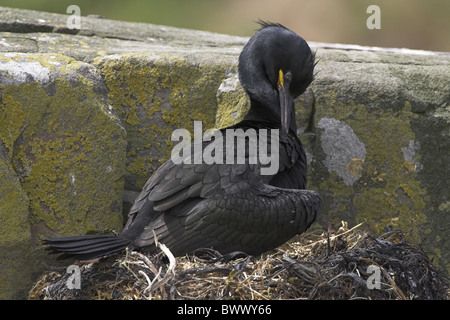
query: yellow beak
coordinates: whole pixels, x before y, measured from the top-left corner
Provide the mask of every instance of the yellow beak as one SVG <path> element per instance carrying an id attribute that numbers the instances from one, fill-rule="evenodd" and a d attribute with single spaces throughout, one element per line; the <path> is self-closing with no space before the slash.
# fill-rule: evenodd
<path id="1" fill-rule="evenodd" d="M 293 103 L 293 101 L 289 93 L 289 89 L 285 87 L 284 74 L 282 70 L 279 70 L 278 85 L 279 98 L 280 104 L 281 122 L 282 130 L 288 133 L 290 125 L 290 119 Z"/>

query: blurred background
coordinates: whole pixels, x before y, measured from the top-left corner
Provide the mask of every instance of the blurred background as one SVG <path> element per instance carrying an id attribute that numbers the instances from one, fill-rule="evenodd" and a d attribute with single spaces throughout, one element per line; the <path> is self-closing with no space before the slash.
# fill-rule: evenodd
<path id="1" fill-rule="evenodd" d="M 94 0 L 0 0 L 0 6 L 52 12 L 65 14 L 68 6 L 74 4 L 80 6 L 82 16 L 94 14 L 110 19 L 158 24 L 186 28 L 243 36 L 251 36 L 257 27 L 255 22 L 259 19 L 282 23 L 302 36 L 308 41 L 365 45 L 372 46 L 418 49 L 450 52 L 450 0 Z M 371 15 L 365 12 L 370 5 L 378 5 L 381 11 L 381 29 L 367 29 L 366 22 Z"/>

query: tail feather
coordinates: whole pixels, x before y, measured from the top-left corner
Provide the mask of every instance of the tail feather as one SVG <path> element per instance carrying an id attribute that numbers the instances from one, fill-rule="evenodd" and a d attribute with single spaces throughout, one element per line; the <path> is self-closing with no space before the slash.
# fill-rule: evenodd
<path id="1" fill-rule="evenodd" d="M 123 251 L 127 248 L 133 248 L 132 241 L 120 235 L 86 235 L 82 236 L 74 236 L 64 237 L 45 239 L 43 240 L 44 244 L 49 245 L 49 249 L 57 253 L 63 253 L 70 256 L 73 256 L 80 260 L 88 260 L 112 255 Z"/>
<path id="2" fill-rule="evenodd" d="M 111 243 L 109 244 L 101 243 L 97 245 L 94 245 L 96 244 L 83 246 L 81 247 L 69 248 L 63 249 L 65 253 L 82 254 L 93 253 L 99 251 L 106 251 L 110 249 L 124 249 L 122 245 L 122 243 Z"/>

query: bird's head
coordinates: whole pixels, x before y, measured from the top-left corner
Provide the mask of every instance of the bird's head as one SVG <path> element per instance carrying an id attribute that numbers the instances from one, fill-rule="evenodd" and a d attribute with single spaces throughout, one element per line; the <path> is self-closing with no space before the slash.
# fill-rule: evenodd
<path id="1" fill-rule="evenodd" d="M 239 76 L 242 85 L 250 97 L 252 107 L 249 113 L 265 113 L 269 111 L 280 118 L 282 129 L 286 131 L 295 128 L 295 113 L 293 100 L 305 91 L 313 79 L 314 63 L 315 58 L 306 41 L 294 32 L 281 25 L 261 22 L 262 28 L 253 35 L 243 49 L 239 58 Z"/>

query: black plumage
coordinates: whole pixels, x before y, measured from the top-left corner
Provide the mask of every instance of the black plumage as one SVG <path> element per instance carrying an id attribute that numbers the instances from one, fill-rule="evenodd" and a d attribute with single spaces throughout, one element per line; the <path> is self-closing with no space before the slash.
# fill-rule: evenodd
<path id="1" fill-rule="evenodd" d="M 317 192 L 306 190 L 306 154 L 296 133 L 294 98 L 303 93 L 313 79 L 314 56 L 305 40 L 280 24 L 262 23 L 261 27 L 245 46 L 239 58 L 239 72 L 240 80 L 250 99 L 251 104 L 249 112 L 241 122 L 221 130 L 225 147 L 227 129 L 254 129 L 257 134 L 261 133 L 260 129 L 279 129 L 279 167 L 274 175 L 261 175 L 262 163 L 249 164 L 249 149 L 245 150 L 246 160 L 244 164 L 175 164 L 171 159 L 163 164 L 148 180 L 130 211 L 128 221 L 121 234 L 116 236 L 104 235 L 63 237 L 43 240 L 55 251 L 66 253 L 83 260 L 111 255 L 122 251 L 126 248 L 143 250 L 152 252 L 156 249 L 154 236 L 168 247 L 175 256 L 180 256 L 200 248 L 212 248 L 224 254 L 234 251 L 243 251 L 249 254 L 256 255 L 279 246 L 297 234 L 304 232 L 314 221 L 320 207 L 320 198 Z M 211 142 L 203 142 L 201 148 L 191 148 L 192 152 L 204 150 Z M 268 137 L 269 149 L 272 141 Z"/>

